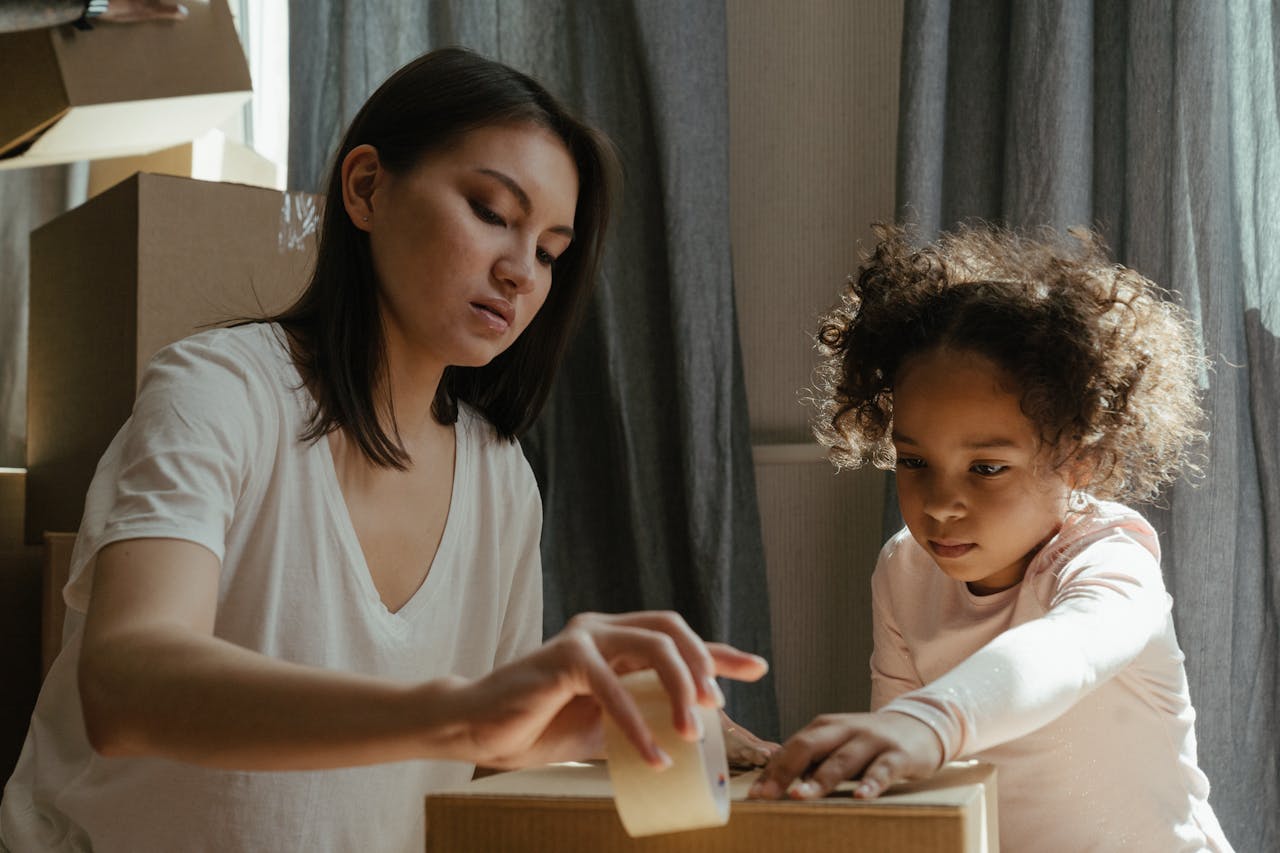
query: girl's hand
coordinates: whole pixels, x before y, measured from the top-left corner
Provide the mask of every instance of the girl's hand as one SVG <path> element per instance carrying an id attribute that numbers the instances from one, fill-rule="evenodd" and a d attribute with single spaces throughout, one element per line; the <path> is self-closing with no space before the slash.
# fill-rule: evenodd
<path id="1" fill-rule="evenodd" d="M 734 768 L 752 768 L 765 766 L 773 755 L 781 748 L 779 744 L 761 739 L 735 722 L 721 709 L 720 719 L 724 737 L 728 764 Z"/>
<path id="2" fill-rule="evenodd" d="M 503 768 L 596 756 L 602 753 L 601 713 L 609 714 L 652 767 L 666 767 L 671 759 L 658 748 L 633 699 L 618 679 L 621 674 L 647 668 L 655 669 L 671 699 L 673 726 L 690 741 L 699 737 L 693 706 L 720 707 L 724 702 L 714 679 L 716 674 L 740 680 L 756 680 L 768 670 L 765 660 L 722 644 L 704 643 L 675 612 L 646 612 L 614 615 L 582 614 L 573 618 L 565 629 L 536 651 L 493 672 L 463 690 L 468 696 L 467 721 L 470 759 L 484 766 Z"/>
<path id="3" fill-rule="evenodd" d="M 845 779 L 861 779 L 853 794 L 859 798 L 874 798 L 896 782 L 929 776 L 939 768 L 943 759 L 941 742 L 930 727 L 910 716 L 893 712 L 822 715 L 789 739 L 775 755 L 749 792 L 750 798 L 779 799 L 786 792 L 795 799 L 814 799 L 823 797 Z M 813 766 L 812 772 L 801 778 Z"/>

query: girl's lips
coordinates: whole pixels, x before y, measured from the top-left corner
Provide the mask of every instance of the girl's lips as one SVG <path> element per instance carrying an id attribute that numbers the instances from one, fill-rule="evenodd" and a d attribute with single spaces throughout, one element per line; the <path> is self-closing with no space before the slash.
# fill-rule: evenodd
<path id="1" fill-rule="evenodd" d="M 943 558 L 957 558 L 963 556 L 976 547 L 975 543 L 944 544 L 933 540 L 929 540 L 930 547 L 936 556 Z"/>

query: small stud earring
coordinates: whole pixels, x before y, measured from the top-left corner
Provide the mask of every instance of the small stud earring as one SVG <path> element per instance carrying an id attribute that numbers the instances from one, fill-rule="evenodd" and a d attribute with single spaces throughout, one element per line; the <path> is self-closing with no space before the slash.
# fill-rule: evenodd
<path id="1" fill-rule="evenodd" d="M 369 221 L 369 217 L 367 216 L 363 216 L 362 219 L 362 221 L 367 222 Z"/>

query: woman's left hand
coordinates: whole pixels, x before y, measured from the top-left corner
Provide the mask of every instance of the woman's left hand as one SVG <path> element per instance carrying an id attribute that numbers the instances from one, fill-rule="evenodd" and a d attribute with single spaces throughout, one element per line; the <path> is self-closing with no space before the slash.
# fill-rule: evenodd
<path id="1" fill-rule="evenodd" d="M 509 664 L 472 683 L 457 687 L 465 702 L 466 732 L 462 749 L 466 759 L 488 767 L 505 768 L 591 757 L 602 754 L 601 714 L 608 714 L 651 766 L 665 767 L 671 759 L 659 748 L 634 701 L 619 679 L 621 674 L 650 667 L 656 671 L 670 697 L 673 727 L 686 739 L 696 740 L 700 732 L 693 706 L 717 707 L 723 702 L 714 676 L 756 681 L 768 668 L 761 658 L 719 643 L 704 643 L 677 614 L 666 611 L 619 614 L 578 614 L 563 631 L 530 655 Z"/>

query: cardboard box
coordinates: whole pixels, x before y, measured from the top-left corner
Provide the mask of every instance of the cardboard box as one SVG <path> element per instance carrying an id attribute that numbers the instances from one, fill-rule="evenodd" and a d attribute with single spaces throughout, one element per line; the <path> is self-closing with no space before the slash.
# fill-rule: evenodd
<path id="1" fill-rule="evenodd" d="M 247 65 L 226 0 L 187 4 L 189 17 L 181 22 L 159 21 L 125 25 L 102 24 L 83 32 L 69 25 L 0 35 L 0 164 L 0 168 L 13 168 L 149 152 L 189 141 L 221 123 L 250 98 L 252 86 Z"/>
<path id="2" fill-rule="evenodd" d="M 190 142 L 142 155 L 97 160 L 90 164 L 88 197 L 93 197 L 139 172 L 188 177 L 209 181 L 219 181 L 271 188 L 276 187 L 278 169 L 276 164 L 247 146 L 228 139 L 220 130 L 215 129 Z"/>
<path id="3" fill-rule="evenodd" d="M 28 411 L 25 539 L 40 544 L 43 531 L 79 530 L 85 494 L 99 458 L 129 414 L 143 369 L 157 349 L 210 325 L 235 318 L 258 316 L 285 308 L 303 288 L 313 259 L 321 202 L 313 195 L 140 173 L 36 230 L 31 236 L 28 386 Z"/>
<path id="4" fill-rule="evenodd" d="M 485 777 L 455 790 L 426 796 L 426 850 L 430 853 L 480 853 L 515 849 L 525 853 L 609 853 L 613 851 L 643 851 L 647 853 L 733 853 L 759 849 L 772 853 L 809 853 L 827 850 L 872 853 L 992 853 L 999 850 L 994 767 L 976 762 L 950 764 L 929 781 L 898 786 L 874 801 L 853 800 L 846 785 L 822 801 L 747 801 L 745 795 L 757 772 L 735 776 L 731 783 L 732 808 L 729 823 L 723 827 L 633 839 L 624 832 L 611 796 L 607 770 L 603 764 L 550 766 Z"/>
<path id="5" fill-rule="evenodd" d="M 26 473 L 24 469 L 0 468 L 0 550 L 19 547 L 23 544 L 23 521 L 25 498 L 25 485 Z"/>

